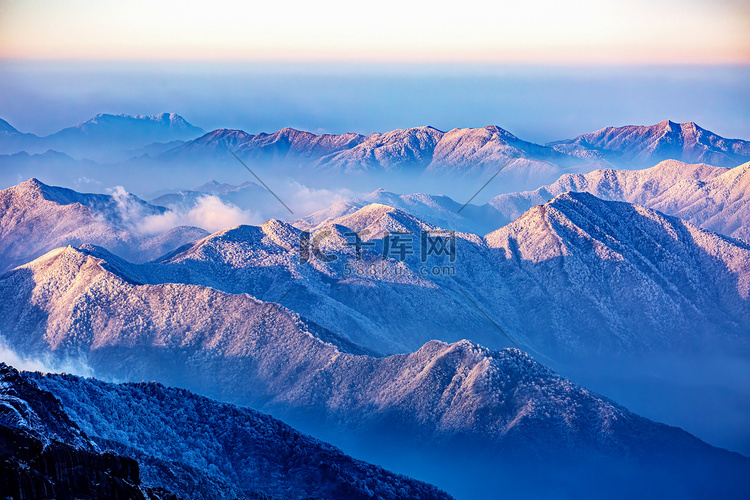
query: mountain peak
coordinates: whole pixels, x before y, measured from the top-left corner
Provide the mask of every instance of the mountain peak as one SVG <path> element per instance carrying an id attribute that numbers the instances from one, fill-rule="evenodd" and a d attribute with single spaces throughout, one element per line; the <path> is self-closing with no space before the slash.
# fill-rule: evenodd
<path id="1" fill-rule="evenodd" d="M 277 234 L 283 233 L 284 234 L 292 233 L 296 233 L 298 230 L 288 223 L 284 221 L 278 219 L 272 218 L 265 222 L 260 226 L 266 234 L 272 233 Z"/>
<path id="2" fill-rule="evenodd" d="M 122 113 L 118 114 L 100 113 L 79 125 L 92 124 L 99 124 L 103 122 L 113 122 L 127 120 L 150 122 L 165 124 L 171 127 L 186 128 L 195 128 L 181 116 L 175 113 L 164 112 L 153 115 L 130 115 Z"/>
<path id="3" fill-rule="evenodd" d="M 619 127 L 608 127 L 589 133 L 581 135 L 571 140 L 557 142 L 549 144 L 561 152 L 572 153 L 580 157 L 594 157 L 598 155 L 610 162 L 620 166 L 625 162 L 637 167 L 650 167 L 662 160 L 675 159 L 690 163 L 706 163 L 721 167 L 734 167 L 746 161 L 750 155 L 750 141 L 735 139 L 726 139 L 700 127 L 694 122 L 677 123 L 667 119 L 653 125 L 630 125 Z"/>
<path id="4" fill-rule="evenodd" d="M 38 189 L 41 189 L 42 187 L 46 187 L 46 185 L 37 179 L 38 178 L 31 178 L 19 184 L 18 183 L 18 187 Z"/>
<path id="5" fill-rule="evenodd" d="M 668 119 L 662 121 L 657 124 L 657 127 L 662 128 L 673 128 L 679 125 L 679 124 Z"/>
<path id="6" fill-rule="evenodd" d="M 7 189 L 14 191 L 23 197 L 30 196 L 46 198 L 45 194 L 48 194 L 49 186 L 43 183 L 36 178 L 31 178 L 15 186 Z"/>
<path id="7" fill-rule="evenodd" d="M 249 140 L 255 137 L 254 135 L 246 133 L 244 130 L 234 129 L 220 128 L 222 129 L 216 129 L 207 133 L 191 142 L 198 143 L 206 143 L 228 139 L 233 139 L 239 141 Z"/>
<path id="8" fill-rule="evenodd" d="M 490 125 L 483 127 L 483 128 L 492 132 L 505 136 L 515 137 L 514 135 L 509 132 L 505 129 L 497 125 Z"/>

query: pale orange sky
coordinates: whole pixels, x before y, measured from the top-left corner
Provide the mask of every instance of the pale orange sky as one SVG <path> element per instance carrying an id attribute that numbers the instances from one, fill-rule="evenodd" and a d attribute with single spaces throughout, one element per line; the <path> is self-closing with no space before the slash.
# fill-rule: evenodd
<path id="1" fill-rule="evenodd" d="M 42 59 L 231 60 L 263 61 L 276 60 L 471 62 L 650 63 L 750 63 L 750 2 L 743 0 L 698 1 L 694 0 L 571 0 L 563 2 L 551 0 L 506 3 L 471 0 L 448 2 L 417 2 L 382 0 L 377 2 L 309 1 L 264 2 L 106 1 L 0 0 L 0 58 Z"/>

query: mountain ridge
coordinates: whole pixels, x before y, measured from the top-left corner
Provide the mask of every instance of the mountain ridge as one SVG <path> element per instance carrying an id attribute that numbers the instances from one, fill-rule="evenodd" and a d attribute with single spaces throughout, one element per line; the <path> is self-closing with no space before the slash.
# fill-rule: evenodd
<path id="1" fill-rule="evenodd" d="M 90 159 L 110 162 L 114 159 L 123 160 L 128 150 L 143 147 L 155 142 L 168 142 L 181 139 L 192 139 L 205 131 L 188 123 L 184 118 L 174 113 L 162 113 L 154 115 L 134 115 L 101 113 L 89 119 L 46 136 L 22 133 L 6 123 L 4 136 L 0 138 L 0 153 L 16 153 L 23 150 L 30 154 L 43 152 L 50 149 L 62 152 L 77 159 Z"/>
<path id="2" fill-rule="evenodd" d="M 134 260 L 142 262 L 154 259 L 175 248 L 209 234 L 202 229 L 184 226 L 179 226 L 153 236 L 142 236 L 135 227 L 136 219 L 166 213 L 166 208 L 151 205 L 129 193 L 115 192 L 111 195 L 80 193 L 71 189 L 49 186 L 33 178 L 16 186 L 0 191 L 0 274 L 20 264 L 24 263 L 56 247 L 69 244 L 95 243 L 108 247 L 113 251 Z"/>
<path id="3" fill-rule="evenodd" d="M 594 150 L 609 159 L 615 158 L 637 165 L 651 164 L 668 159 L 674 159 L 694 163 L 708 163 L 713 165 L 733 167 L 747 161 L 750 150 L 750 142 L 737 139 L 726 139 L 698 126 L 695 122 L 675 123 L 668 119 L 651 126 L 640 126 L 608 127 L 568 140 L 548 143 L 559 151 L 578 154 L 582 151 L 584 155 Z"/>
<path id="4" fill-rule="evenodd" d="M 635 416 L 615 404 L 568 381 L 516 349 L 490 350 L 470 341 L 428 342 L 412 353 L 379 357 L 347 352 L 348 338 L 310 323 L 306 316 L 252 297 L 259 296 L 289 305 L 300 290 L 286 291 L 287 280 L 277 271 L 288 253 L 295 260 L 295 227 L 271 220 L 262 226 L 237 226 L 220 232 L 162 264 L 136 265 L 112 259 L 92 248 L 62 248 L 0 277 L 0 293 L 15 298 L 0 305 L 0 314 L 8 320 L 5 339 L 23 355 L 85 353 L 94 370 L 122 380 L 159 379 L 228 401 L 255 405 L 329 441 L 342 440 L 374 461 L 386 458 L 390 467 L 445 486 L 445 478 L 420 476 L 370 441 L 389 447 L 398 443 L 431 448 L 435 441 L 455 459 L 457 442 L 469 456 L 492 449 L 519 450 L 537 457 L 609 457 L 616 460 L 645 455 L 662 438 L 680 456 L 708 450 L 691 438 Z M 646 251 L 661 241 L 692 239 L 715 252 L 747 279 L 750 248 L 737 248 L 733 241 L 641 207 L 599 200 L 588 194 L 569 193 L 526 214 L 542 224 L 551 224 L 566 246 L 537 244 L 543 253 L 552 248 L 554 255 L 574 258 L 552 282 L 558 292 L 548 303 L 539 299 L 552 290 L 529 288 L 529 284 L 559 268 L 558 261 L 536 253 L 544 267 L 524 256 L 528 248 L 505 243 L 532 226 L 524 219 L 484 240 L 472 234 L 462 237 L 478 247 L 465 271 L 475 270 L 459 284 L 467 287 L 471 278 L 483 280 L 465 292 L 514 336 L 539 348 L 541 343 L 530 334 L 540 329 L 537 317 L 548 308 L 556 322 L 565 317 L 552 307 L 568 289 L 574 294 L 564 304 L 588 303 L 591 296 L 576 290 L 587 281 L 572 279 L 570 287 L 558 286 L 559 281 L 594 272 L 603 256 L 617 267 L 620 255 L 638 252 L 622 273 L 615 267 L 596 274 L 615 280 L 638 271 L 645 281 L 644 290 L 663 289 L 654 305 L 690 302 L 705 312 L 704 299 L 721 315 L 748 308 L 739 299 L 721 298 L 723 260 L 705 267 L 703 276 L 688 276 L 675 291 L 673 277 L 681 277 L 680 261 L 691 269 L 702 269 L 690 262 L 702 254 L 669 245 L 663 253 Z M 405 276 L 368 281 L 383 290 L 392 281 L 407 309 L 394 315 L 402 329 L 414 303 L 425 309 L 431 301 L 405 295 L 403 285 L 416 286 L 423 279 L 426 291 L 440 285 L 442 297 L 460 294 L 445 281 L 431 280 L 404 270 Z M 288 269 L 306 278 L 321 272 L 321 282 L 350 296 L 352 310 L 365 301 L 343 282 L 335 284 L 335 268 L 311 261 L 312 266 Z M 523 338 L 506 308 L 511 295 L 488 295 L 487 282 L 515 290 L 519 304 L 535 303 L 537 311 L 518 310 L 518 321 L 530 322 Z M 465 315 L 451 328 L 492 329 L 463 299 Z M 260 270 L 266 265 L 278 282 L 259 273 L 235 280 L 230 273 L 247 265 L 251 254 Z M 669 318 L 679 327 L 703 327 L 688 306 Z M 382 217 L 407 217 L 388 207 L 375 207 L 365 227 L 377 227 Z M 597 340 L 603 329 L 588 325 L 574 308 L 571 333 L 588 327 Z M 340 244 L 343 227 L 331 224 L 331 239 L 321 249 L 328 254 Z M 651 335 L 631 336 L 612 337 L 623 345 L 660 341 Z M 451 309 L 444 300 L 421 314 L 440 320 L 440 309 Z M 221 265 L 205 268 L 176 265 L 182 260 L 198 264 L 206 258 Z M 505 284 L 481 275 L 498 266 Z M 339 318 L 331 318 L 341 331 L 352 337 Z M 638 305 L 620 310 L 632 315 L 644 307 Z M 696 298 L 696 279 L 707 298 Z M 662 330 L 670 349 L 676 340 Z M 652 307 L 639 314 L 648 322 Z M 397 329 L 386 329 L 388 335 L 404 335 Z M 238 288 L 222 292 L 230 281 Z M 262 294 L 247 287 L 254 282 Z M 388 441 L 381 433 L 391 428 Z M 634 232 L 643 238 L 624 238 Z M 616 302 L 629 304 L 625 295 Z M 617 242 L 600 234 L 613 234 Z"/>
<path id="5" fill-rule="evenodd" d="M 674 160 L 665 160 L 650 168 L 636 171 L 607 169 L 594 171 L 584 174 L 565 174 L 552 184 L 530 191 L 499 195 L 487 203 L 502 214 L 502 221 L 507 222 L 514 220 L 534 205 L 543 204 L 566 191 L 588 192 L 606 200 L 635 203 L 673 215 L 705 228 L 729 236 L 750 240 L 747 228 L 750 224 L 750 205 L 743 200 L 748 200 L 748 173 L 750 169 L 750 161 L 731 169 L 703 164 L 689 164 Z"/>

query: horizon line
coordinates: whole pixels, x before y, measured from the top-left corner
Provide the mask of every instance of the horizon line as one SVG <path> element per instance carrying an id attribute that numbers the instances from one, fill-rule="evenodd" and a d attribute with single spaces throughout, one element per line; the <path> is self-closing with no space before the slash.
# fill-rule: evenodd
<path id="1" fill-rule="evenodd" d="M 47 63 L 136 64 L 203 64 L 228 65 L 237 64 L 281 66 L 288 65 L 297 65 L 312 66 L 318 65 L 343 66 L 404 66 L 427 67 L 490 67 L 495 66 L 540 67 L 602 68 L 615 67 L 695 67 L 705 66 L 716 67 L 750 67 L 750 54 L 746 57 L 717 59 L 653 58 L 633 58 L 613 59 L 591 58 L 572 58 L 566 59 L 541 57 L 537 58 L 440 58 L 330 57 L 258 57 L 254 58 L 238 57 L 181 57 L 177 56 L 151 57 L 126 56 L 116 57 L 64 56 L 20 56 L 0 54 L 0 63 Z"/>

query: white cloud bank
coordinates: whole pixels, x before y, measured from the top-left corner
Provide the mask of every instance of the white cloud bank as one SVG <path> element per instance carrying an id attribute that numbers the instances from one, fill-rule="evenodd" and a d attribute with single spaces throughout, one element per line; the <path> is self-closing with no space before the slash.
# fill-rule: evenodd
<path id="1" fill-rule="evenodd" d="M 271 193 L 264 190 L 247 192 L 239 198 L 231 200 L 242 206 L 236 205 L 221 196 L 207 193 L 195 199 L 186 199 L 178 203 L 166 206 L 167 211 L 159 214 L 152 214 L 140 200 L 120 186 L 115 187 L 107 190 L 116 204 L 116 218 L 118 224 L 135 233 L 145 236 L 158 235 L 180 226 L 192 226 L 204 229 L 211 233 L 241 224 L 257 225 L 274 218 L 292 222 L 331 205 L 336 201 L 353 198 L 358 194 L 348 189 L 317 189 L 306 186 L 292 179 L 287 179 L 275 188 L 279 198 L 285 202 L 283 206 Z M 284 205 L 289 207 L 294 213 L 288 211 Z"/>
<path id="2" fill-rule="evenodd" d="M 238 207 L 223 201 L 218 197 L 213 195 L 207 195 L 200 198 L 195 206 L 188 209 L 170 206 L 168 211 L 162 214 L 144 216 L 136 224 L 136 230 L 140 233 L 146 235 L 160 234 L 178 226 L 195 226 L 213 232 L 241 224 L 259 224 L 264 221 L 258 213 L 247 210 L 243 210 Z"/>

